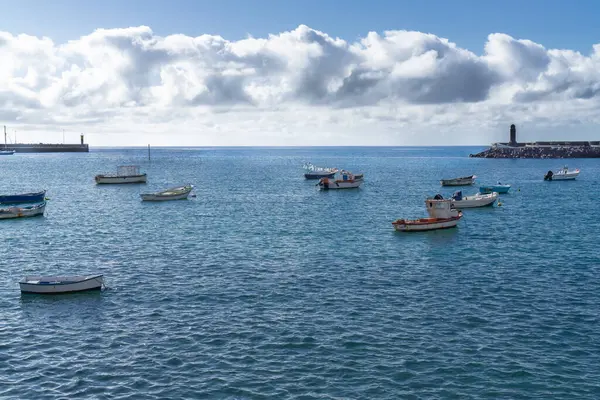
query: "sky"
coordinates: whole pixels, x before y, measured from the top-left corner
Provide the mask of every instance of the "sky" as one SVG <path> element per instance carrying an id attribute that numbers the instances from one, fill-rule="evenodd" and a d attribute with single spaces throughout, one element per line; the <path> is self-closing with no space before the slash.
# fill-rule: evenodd
<path id="1" fill-rule="evenodd" d="M 8 142 L 63 142 L 77 142 L 81 132 L 92 146 L 169 146 L 440 145 L 481 145 L 507 140 L 510 123 L 517 124 L 518 140 L 600 140 L 600 23 L 600 2 L 588 1 L 406 1 L 302 1 L 106 0 L 102 2 L 22 0 L 18 2 L 0 0 L 0 124 L 7 126 Z"/>

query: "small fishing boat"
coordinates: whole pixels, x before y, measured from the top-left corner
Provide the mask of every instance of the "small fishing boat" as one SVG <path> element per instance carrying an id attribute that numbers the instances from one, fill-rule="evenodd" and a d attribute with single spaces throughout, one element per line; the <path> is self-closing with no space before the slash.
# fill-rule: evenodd
<path id="1" fill-rule="evenodd" d="M 304 175 L 305 179 L 311 180 L 325 178 L 334 178 L 335 174 L 338 172 L 338 168 L 328 168 L 318 167 L 308 163 L 304 165 L 305 172 L 306 171 Z"/>
<path id="2" fill-rule="evenodd" d="M 551 171 L 552 170 L 548 171 L 544 177 L 544 180 L 550 181 L 557 180 L 575 180 L 578 175 L 580 174 L 580 170 L 578 169 L 573 170 L 569 170 L 567 166 L 564 166 L 563 168 L 555 172 Z"/>
<path id="3" fill-rule="evenodd" d="M 496 185 L 480 186 L 480 193 L 487 194 L 495 192 L 500 194 L 504 194 L 508 193 L 512 185 L 502 184 L 499 181 Z"/>
<path id="4" fill-rule="evenodd" d="M 451 199 L 455 209 L 475 208 L 480 207 L 491 206 L 495 203 L 499 196 L 497 192 L 493 192 L 488 194 L 475 193 L 477 194 L 470 196 L 463 196 L 462 191 L 458 191 L 454 193 Z"/>
<path id="5" fill-rule="evenodd" d="M 343 170 L 339 172 L 339 177 L 336 179 L 331 179 L 326 177 L 321 179 L 317 184 L 321 190 L 346 189 L 357 188 L 363 183 L 364 179 L 364 174 L 359 174 L 355 175 L 348 171 Z"/>
<path id="6" fill-rule="evenodd" d="M 399 219 L 393 222 L 392 224 L 396 231 L 409 232 L 426 231 L 451 228 L 456 227 L 463 214 L 458 210 L 454 206 L 451 199 L 443 199 L 441 195 L 437 195 L 433 198 L 428 198 L 425 202 L 429 218 L 423 218 L 415 220 L 411 220 Z"/>
<path id="7" fill-rule="evenodd" d="M 37 192 L 20 194 L 10 195 L 0 195 L 0 204 L 9 204 L 30 203 L 36 203 L 44 201 L 46 192 L 45 190 Z"/>
<path id="8" fill-rule="evenodd" d="M 475 175 L 471 175 L 471 176 L 462 177 L 449 179 L 442 179 L 440 182 L 442 186 L 463 186 L 472 185 L 475 181 L 476 176 Z"/>
<path id="9" fill-rule="evenodd" d="M 131 165 L 129 166 L 119 166 L 116 175 L 96 175 L 95 180 L 97 184 L 116 184 L 139 183 L 146 183 L 147 179 L 146 173 L 140 173 L 140 166 Z"/>
<path id="10" fill-rule="evenodd" d="M 28 206 L 15 207 L 17 206 L 10 207 L 0 208 L 0 219 L 6 219 L 19 218 L 39 216 L 43 215 L 45 210 L 46 202 L 45 202 Z"/>
<path id="11" fill-rule="evenodd" d="M 50 294 L 59 294 L 98 290 L 102 289 L 104 283 L 102 274 L 97 275 L 81 276 L 26 276 L 19 282 L 21 293 Z"/>
<path id="12" fill-rule="evenodd" d="M 187 199 L 194 186 L 190 184 L 185 186 L 171 188 L 166 190 L 154 193 L 140 194 L 142 201 L 157 201 L 178 200 Z"/>

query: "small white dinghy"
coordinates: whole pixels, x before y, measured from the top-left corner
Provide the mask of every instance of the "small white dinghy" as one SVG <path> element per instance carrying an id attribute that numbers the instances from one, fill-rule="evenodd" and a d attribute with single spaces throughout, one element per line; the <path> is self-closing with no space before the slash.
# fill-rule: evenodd
<path id="1" fill-rule="evenodd" d="M 19 218 L 41 216 L 44 214 L 45 209 L 46 205 L 46 201 L 40 202 L 42 203 L 32 205 L 24 206 L 16 206 L 10 207 L 0 208 L 0 219 L 6 219 Z"/>
<path id="2" fill-rule="evenodd" d="M 484 194 L 478 193 L 474 195 L 468 196 L 463 196 L 461 191 L 456 191 L 452 197 L 452 201 L 454 208 L 458 209 L 473 208 L 491 206 L 495 203 L 499 195 L 496 191 L 488 194 Z"/>
<path id="3" fill-rule="evenodd" d="M 426 231 L 451 228 L 456 227 L 463 214 L 454 207 L 451 199 L 443 199 L 441 195 L 437 195 L 432 199 L 426 199 L 425 204 L 430 218 L 423 218 L 415 220 L 411 220 L 399 219 L 391 223 L 396 231 L 411 232 L 422 231 Z"/>
<path id="4" fill-rule="evenodd" d="M 101 290 L 103 286 L 103 275 L 99 275 L 79 276 L 27 276 L 19 282 L 20 288 L 22 293 L 51 294 L 58 294 L 97 290 Z"/>
<path id="5" fill-rule="evenodd" d="M 157 201 L 180 200 L 187 199 L 194 186 L 190 184 L 185 186 L 171 188 L 160 192 L 152 193 L 140 194 L 142 201 Z"/>

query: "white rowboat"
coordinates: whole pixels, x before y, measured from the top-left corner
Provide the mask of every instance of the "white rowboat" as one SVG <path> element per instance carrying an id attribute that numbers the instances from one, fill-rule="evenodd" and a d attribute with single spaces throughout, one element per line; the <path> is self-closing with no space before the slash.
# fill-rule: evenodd
<path id="1" fill-rule="evenodd" d="M 89 276 L 27 276 L 19 282 L 20 288 L 22 293 L 53 294 L 69 293 L 96 290 L 101 290 L 103 283 L 103 275 L 91 275 Z"/>
<path id="2" fill-rule="evenodd" d="M 187 199 L 194 186 L 192 185 L 185 185 L 187 186 L 176 187 L 155 193 L 140 194 L 142 201 L 159 201 L 178 200 Z"/>
<path id="3" fill-rule="evenodd" d="M 46 202 L 45 201 L 41 203 L 28 206 L 23 206 L 17 207 L 17 206 L 2 208 L 0 208 L 0 219 L 8 219 L 17 218 L 32 217 L 36 216 L 43 215 L 45 210 Z"/>

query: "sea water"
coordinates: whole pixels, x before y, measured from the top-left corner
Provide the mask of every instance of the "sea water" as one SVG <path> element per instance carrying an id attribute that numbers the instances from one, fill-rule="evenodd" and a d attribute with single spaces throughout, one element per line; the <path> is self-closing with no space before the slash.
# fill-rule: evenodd
<path id="1" fill-rule="evenodd" d="M 599 160 L 500 160 L 467 158 L 481 148 L 198 148 L 152 149 L 149 162 L 146 149 L 94 149 L 88 154 L 17 154 L 0 158 L 2 194 L 48 189 L 45 217 L 0 221 L 0 397 L 10 399 L 166 399 L 308 399 L 529 398 L 600 399 L 600 277 Z M 467 210 L 457 229 L 420 233 L 397 233 L 390 224 L 396 219 L 426 217 L 424 199 L 437 193 L 449 196 L 455 188 L 442 188 L 438 180 L 473 174 L 481 184 L 509 183 L 513 186 L 496 207 Z M 103 273 L 109 289 L 103 292 L 50 296 L 20 295 L 17 281 L 29 274 L 84 274 Z M 304 162 L 365 173 L 365 183 L 357 190 L 323 192 L 302 177 Z M 146 185 L 95 185 L 93 177 L 133 163 L 149 174 Z M 186 201 L 142 203 L 138 194 L 192 182 L 197 196 Z M 543 182 L 545 172 L 564 166 L 583 170 L 576 181 Z M 462 189 L 465 196 L 476 192 L 479 184 Z"/>

